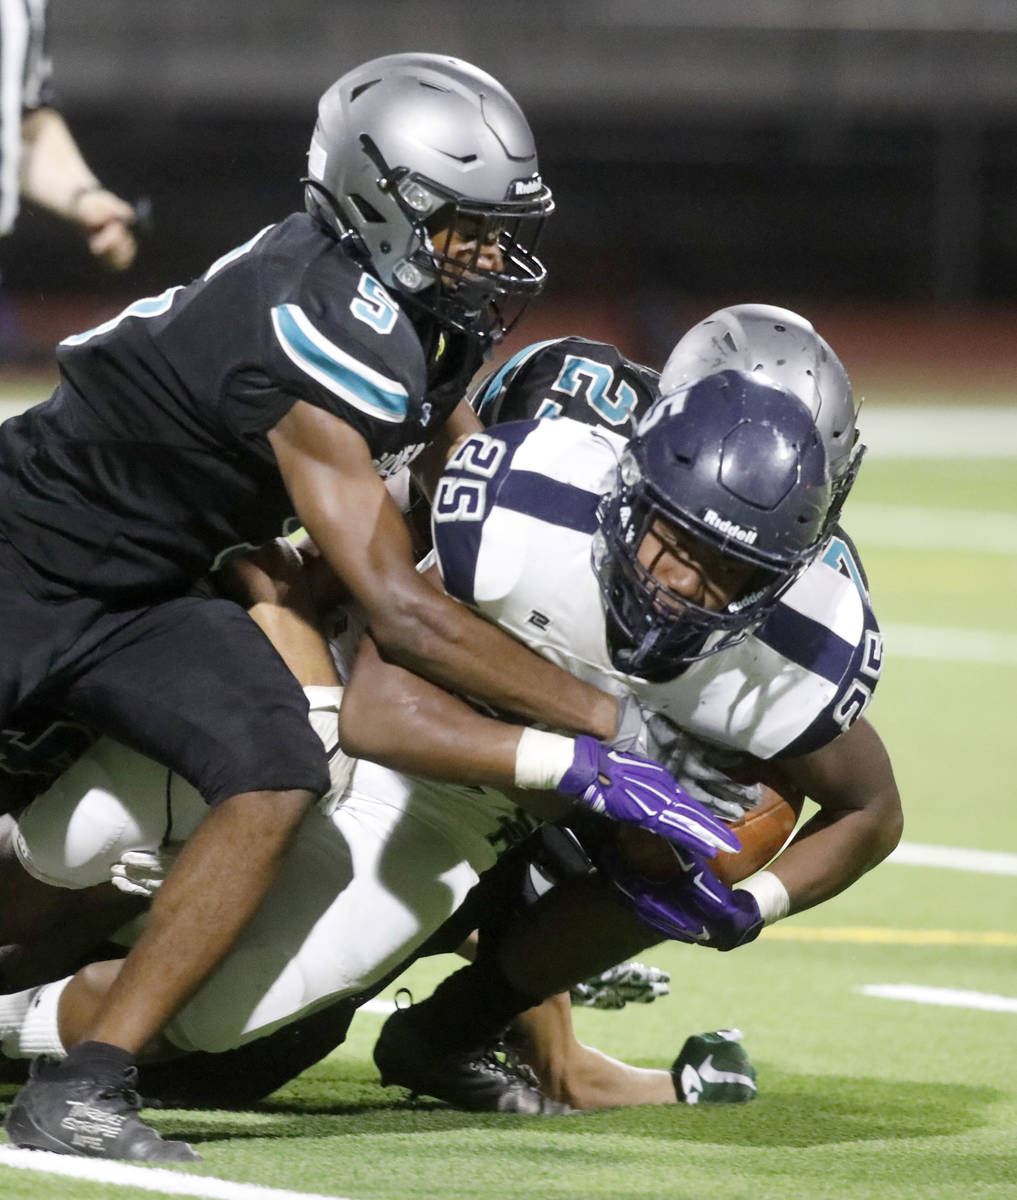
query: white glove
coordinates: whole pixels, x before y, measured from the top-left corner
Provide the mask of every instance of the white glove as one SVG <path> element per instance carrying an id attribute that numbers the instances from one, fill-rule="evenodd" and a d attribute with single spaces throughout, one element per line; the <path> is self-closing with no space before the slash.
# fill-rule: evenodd
<path id="1" fill-rule="evenodd" d="M 118 862 L 112 865 L 110 871 L 112 884 L 119 890 L 125 893 L 151 899 L 162 884 L 173 865 L 183 842 L 170 842 L 153 851 L 126 851 Z"/>
<path id="2" fill-rule="evenodd" d="M 748 784 L 735 782 L 730 776 L 744 759 L 739 752 L 711 745 L 687 733 L 661 714 L 653 714 L 647 718 L 648 747 L 646 752 L 653 758 L 662 763 L 685 790 L 717 815 L 728 821 L 737 821 L 760 802 L 763 792 L 762 783 Z"/>
<path id="3" fill-rule="evenodd" d="M 327 816 L 331 816 L 341 804 L 357 761 L 346 755 L 339 746 L 338 719 L 344 689 L 340 687 L 308 686 L 303 689 L 309 704 L 309 722 L 323 743 L 327 755 L 331 783 L 329 789 L 318 801 L 319 809 Z"/>

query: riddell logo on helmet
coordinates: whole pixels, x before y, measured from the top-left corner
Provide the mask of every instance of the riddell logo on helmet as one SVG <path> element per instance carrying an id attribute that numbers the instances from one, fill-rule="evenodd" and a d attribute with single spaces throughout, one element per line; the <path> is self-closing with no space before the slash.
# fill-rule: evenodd
<path id="1" fill-rule="evenodd" d="M 754 529 L 747 529 L 728 519 L 721 517 L 714 509 L 707 509 L 703 515 L 704 522 L 727 537 L 746 544 L 751 545 L 755 543 L 759 532 Z"/>
<path id="2" fill-rule="evenodd" d="M 539 173 L 528 179 L 514 180 L 511 186 L 511 194 L 512 198 L 534 194 L 542 190 L 543 186 Z"/>

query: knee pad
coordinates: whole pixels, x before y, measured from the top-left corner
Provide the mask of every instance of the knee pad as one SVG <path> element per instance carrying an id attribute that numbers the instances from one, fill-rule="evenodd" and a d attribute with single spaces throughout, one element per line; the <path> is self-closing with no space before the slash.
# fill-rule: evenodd
<path id="1" fill-rule="evenodd" d="M 48 885 L 79 889 L 109 881 L 111 865 L 127 850 L 156 849 L 170 832 L 175 839 L 186 837 L 203 817 L 206 808 L 200 797 L 177 777 L 171 793 L 167 769 L 110 739 L 101 739 L 48 790 L 34 800 L 20 816 L 13 842 L 16 855 L 27 872 Z"/>

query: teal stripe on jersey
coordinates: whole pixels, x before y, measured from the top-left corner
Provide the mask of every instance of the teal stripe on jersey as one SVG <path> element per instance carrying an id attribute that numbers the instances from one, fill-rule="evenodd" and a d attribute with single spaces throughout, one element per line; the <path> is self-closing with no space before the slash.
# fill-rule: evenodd
<path id="1" fill-rule="evenodd" d="M 397 424 L 408 416 L 409 394 L 401 384 L 375 371 L 338 347 L 317 330 L 300 307 L 293 304 L 283 304 L 272 309 L 272 319 L 277 338 L 283 350 L 292 361 L 318 383 L 359 410 L 377 419 Z"/>
<path id="2" fill-rule="evenodd" d="M 516 353 L 492 376 L 473 406 L 481 420 L 486 424 L 488 423 L 485 411 L 500 392 L 508 375 L 517 367 L 544 348 L 561 340 L 559 337 L 533 344 Z"/>

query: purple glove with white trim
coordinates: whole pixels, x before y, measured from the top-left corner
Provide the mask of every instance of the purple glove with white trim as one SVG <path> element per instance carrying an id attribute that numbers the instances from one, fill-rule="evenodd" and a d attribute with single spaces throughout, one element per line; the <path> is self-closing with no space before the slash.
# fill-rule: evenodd
<path id="1" fill-rule="evenodd" d="M 573 763 L 557 785 L 557 791 L 576 797 L 577 803 L 596 813 L 620 822 L 636 825 L 711 859 L 720 849 L 737 851 L 741 844 L 729 827 L 711 814 L 706 807 L 683 791 L 664 767 L 638 755 L 617 751 L 586 735 L 576 738 Z"/>
<path id="2" fill-rule="evenodd" d="M 763 928 L 764 921 L 754 896 L 747 890 L 729 888 L 719 880 L 701 856 L 676 854 L 682 870 L 672 878 L 661 882 L 649 880 L 628 866 L 617 852 L 611 850 L 599 864 L 613 886 L 625 896 L 636 915 L 643 923 L 672 940 L 702 945 L 724 951 L 735 949 L 755 939 Z"/>

